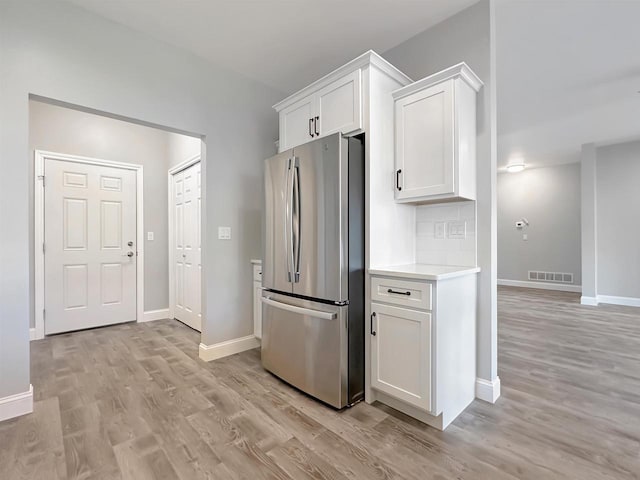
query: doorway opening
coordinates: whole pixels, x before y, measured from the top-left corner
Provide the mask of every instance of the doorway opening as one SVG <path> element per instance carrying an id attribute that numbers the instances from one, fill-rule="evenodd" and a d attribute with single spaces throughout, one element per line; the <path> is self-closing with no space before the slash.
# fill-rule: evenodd
<path id="1" fill-rule="evenodd" d="M 167 209 L 172 203 L 167 183 L 167 173 L 186 161 L 197 158 L 199 193 L 202 140 L 196 137 L 47 101 L 38 97 L 29 100 L 29 148 L 32 158 L 33 192 L 31 196 L 33 217 L 32 245 L 33 313 L 31 321 L 31 338 L 38 339 L 47 335 L 134 321 L 140 322 L 173 318 L 174 290 L 175 280 L 170 276 L 172 255 L 169 246 L 173 241 Z M 180 291 L 190 299 L 190 307 L 201 318 L 200 276 L 197 281 L 192 280 Z M 188 213 L 194 224 L 197 216 L 197 230 L 188 232 L 191 244 L 200 246 L 201 230 L 199 226 L 201 203 L 198 193 L 197 210 Z M 201 324 L 192 325 L 179 319 L 200 331 Z M 201 263 L 198 258 L 198 273 L 202 274 Z"/>

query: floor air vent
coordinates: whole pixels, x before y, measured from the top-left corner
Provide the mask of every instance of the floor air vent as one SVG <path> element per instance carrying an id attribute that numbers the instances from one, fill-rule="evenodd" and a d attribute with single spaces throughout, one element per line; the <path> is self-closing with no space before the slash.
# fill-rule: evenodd
<path id="1" fill-rule="evenodd" d="M 529 280 L 542 282 L 561 283 L 573 284 L 573 274 L 571 273 L 550 272 L 534 271 L 528 271 L 528 276 Z"/>

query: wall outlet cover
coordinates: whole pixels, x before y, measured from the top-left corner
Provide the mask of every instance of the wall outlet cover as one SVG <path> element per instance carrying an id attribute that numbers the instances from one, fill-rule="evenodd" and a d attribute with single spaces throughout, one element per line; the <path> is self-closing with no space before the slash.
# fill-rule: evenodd
<path id="1" fill-rule="evenodd" d="M 218 239 L 223 240 L 230 240 L 231 238 L 231 227 L 218 226 Z"/>
<path id="2" fill-rule="evenodd" d="M 462 221 L 450 221 L 447 226 L 448 234 L 448 238 L 453 239 L 466 239 L 466 222 Z"/>
<path id="3" fill-rule="evenodd" d="M 154 239 L 154 232 L 147 232 L 147 240 L 149 241 L 153 241 Z"/>
<path id="4" fill-rule="evenodd" d="M 434 238 L 437 239 L 443 239 L 445 238 L 446 230 L 446 223 L 444 222 L 435 222 L 434 227 Z"/>

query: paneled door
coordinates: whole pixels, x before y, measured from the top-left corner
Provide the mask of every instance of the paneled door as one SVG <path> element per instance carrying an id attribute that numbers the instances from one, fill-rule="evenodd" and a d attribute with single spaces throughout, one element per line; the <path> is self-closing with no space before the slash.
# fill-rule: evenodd
<path id="1" fill-rule="evenodd" d="M 137 300 L 136 285 L 137 266 L 136 257 L 136 171 L 132 170 L 49 159 L 44 163 L 45 183 L 44 194 L 45 320 L 45 335 L 131 321 L 135 321 Z"/>
<path id="2" fill-rule="evenodd" d="M 174 310 L 174 318 L 201 332 L 202 317 L 201 310 L 201 275 L 202 271 L 201 258 L 201 174 L 200 163 L 197 163 L 173 175 L 172 187 L 173 203 L 173 254 Z"/>

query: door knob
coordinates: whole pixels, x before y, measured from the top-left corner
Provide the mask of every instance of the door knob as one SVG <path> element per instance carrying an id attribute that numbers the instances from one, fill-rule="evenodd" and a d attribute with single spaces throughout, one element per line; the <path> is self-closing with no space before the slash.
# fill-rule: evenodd
<path id="1" fill-rule="evenodd" d="M 130 258 L 134 256 L 134 252 L 130 251 L 128 252 L 127 252 L 126 256 Z"/>
<path id="2" fill-rule="evenodd" d="M 133 246 L 133 241 L 130 241 L 126 244 L 130 247 Z"/>

